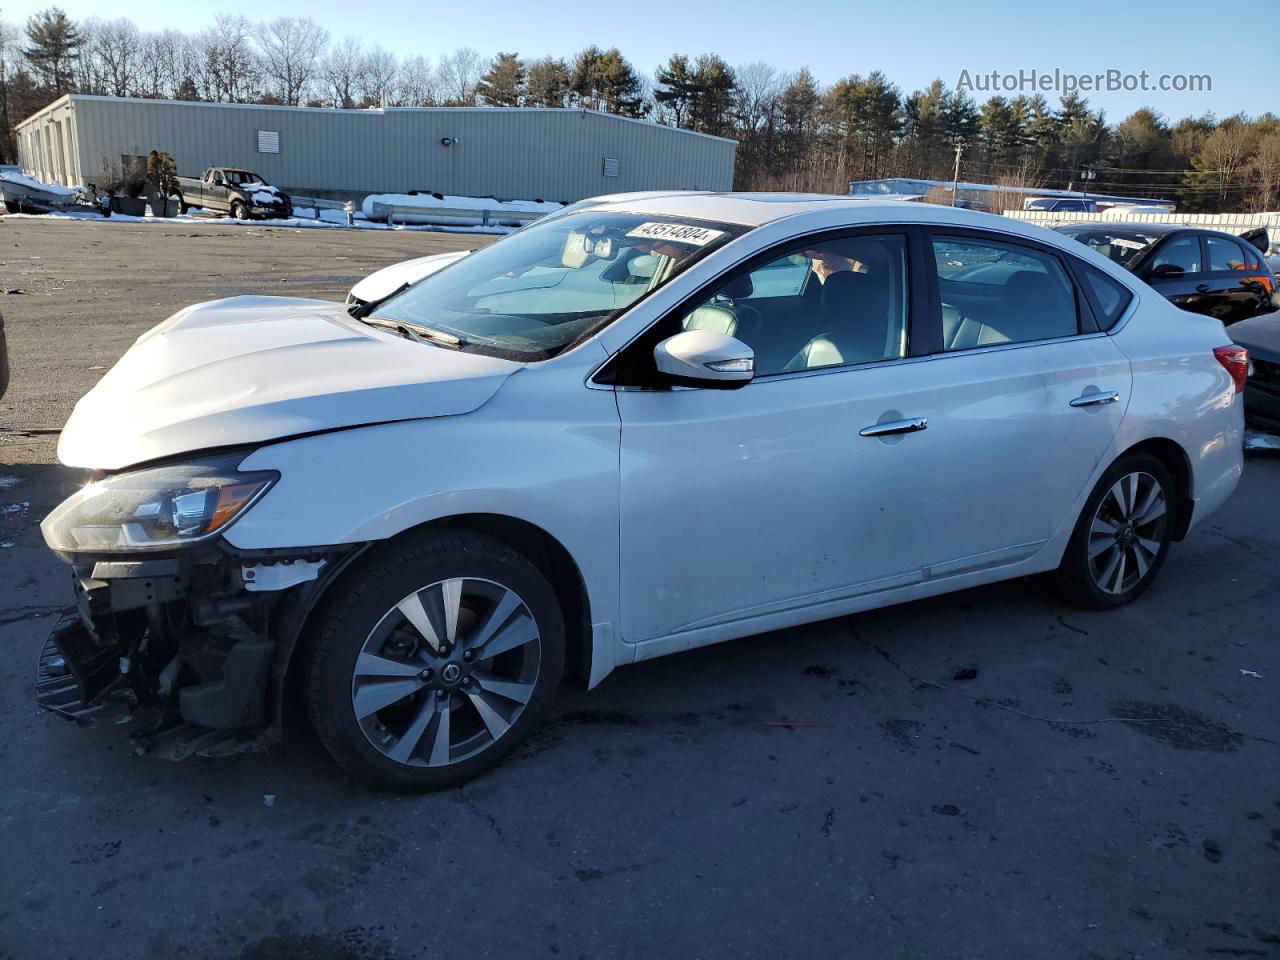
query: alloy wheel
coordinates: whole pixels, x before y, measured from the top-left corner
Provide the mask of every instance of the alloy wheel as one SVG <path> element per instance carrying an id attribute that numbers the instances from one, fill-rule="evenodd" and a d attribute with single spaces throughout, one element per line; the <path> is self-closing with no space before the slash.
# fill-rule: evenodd
<path id="1" fill-rule="evenodd" d="M 1088 560 L 1091 574 L 1097 587 L 1106 593 L 1114 595 L 1123 594 L 1137 586 L 1155 563 L 1165 542 L 1165 531 L 1168 519 L 1168 504 L 1163 487 L 1151 474 L 1138 471 L 1121 476 L 1101 499 L 1091 525 L 1088 540 Z"/>
<path id="2" fill-rule="evenodd" d="M 539 676 L 541 649 L 538 626 L 528 606 L 516 592 L 494 581 L 474 577 L 437 581 L 408 594 L 382 616 L 367 637 L 356 660 L 351 685 L 351 704 L 357 722 L 369 743 L 394 762 L 414 766 L 441 767 L 471 758 L 496 743 L 518 719 L 532 698 Z"/>

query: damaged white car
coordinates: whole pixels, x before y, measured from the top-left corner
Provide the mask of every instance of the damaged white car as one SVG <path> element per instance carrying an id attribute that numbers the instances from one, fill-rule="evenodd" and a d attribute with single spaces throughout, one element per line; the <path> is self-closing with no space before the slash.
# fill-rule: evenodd
<path id="1" fill-rule="evenodd" d="M 577 210 L 522 230 L 408 287 L 357 318 L 335 303 L 246 297 L 188 307 L 146 334 L 77 406 L 60 439 L 59 459 L 92 479 L 43 521 L 46 543 L 73 568 L 76 604 L 57 623 L 40 663 L 38 702 L 71 718 L 131 720 L 138 743 L 165 756 L 234 753 L 278 738 L 287 698 L 301 698 L 328 752 L 361 782 L 411 790 L 458 784 L 497 764 L 546 716 L 564 675 L 593 687 L 618 666 L 716 642 L 1028 574 L 1051 572 L 1072 596 L 1097 608 L 1129 603 L 1151 584 L 1175 541 L 1227 499 L 1240 475 L 1245 350 L 1230 344 L 1217 321 L 1178 310 L 1119 267 L 1067 238 L 1008 219 L 937 206 L 768 195 L 662 196 Z"/>

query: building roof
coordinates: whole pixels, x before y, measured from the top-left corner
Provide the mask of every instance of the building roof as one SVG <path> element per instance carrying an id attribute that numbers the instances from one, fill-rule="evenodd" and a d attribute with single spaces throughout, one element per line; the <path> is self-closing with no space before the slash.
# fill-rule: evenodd
<path id="1" fill-rule="evenodd" d="M 105 96 L 82 94 L 66 94 L 19 122 L 15 128 L 20 128 L 66 103 L 95 102 L 162 106 L 202 107 L 212 109 L 249 109 L 299 113 L 311 115 L 348 115 L 379 116 L 420 113 L 454 114 L 461 113 L 490 114 L 518 112 L 524 114 L 547 113 L 562 115 L 570 113 L 602 117 L 612 121 L 637 124 L 678 134 L 737 144 L 733 139 L 656 123 L 645 119 L 626 117 L 608 112 L 583 108 L 527 107 L 407 107 L 343 108 L 277 105 L 273 104 L 233 103 Z"/>

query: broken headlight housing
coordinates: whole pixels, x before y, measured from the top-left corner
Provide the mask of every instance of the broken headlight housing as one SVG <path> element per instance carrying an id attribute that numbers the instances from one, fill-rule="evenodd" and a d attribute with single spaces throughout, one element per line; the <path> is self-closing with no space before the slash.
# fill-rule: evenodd
<path id="1" fill-rule="evenodd" d="M 161 550 L 203 541 L 220 533 L 251 506 L 280 476 L 274 471 L 241 472 L 237 467 L 244 456 L 243 452 L 230 457 L 217 457 L 117 474 L 89 484 L 58 506 L 40 525 L 47 546 L 59 553 L 110 553 Z"/>

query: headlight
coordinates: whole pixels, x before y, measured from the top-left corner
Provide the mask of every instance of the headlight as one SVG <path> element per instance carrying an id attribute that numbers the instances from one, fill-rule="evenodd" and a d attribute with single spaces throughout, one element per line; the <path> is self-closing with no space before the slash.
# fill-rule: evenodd
<path id="1" fill-rule="evenodd" d="M 202 541 L 225 529 L 268 489 L 280 475 L 273 471 L 240 472 L 236 467 L 244 453 L 229 457 L 219 457 L 116 475 L 87 485 L 60 505 L 40 524 L 44 539 L 51 549 L 60 552 L 116 552 L 157 550 Z"/>

